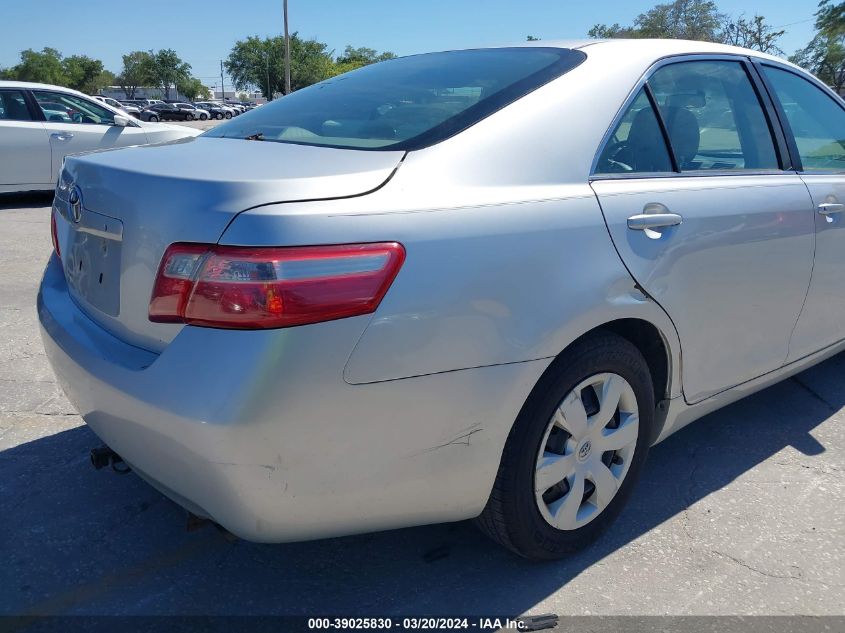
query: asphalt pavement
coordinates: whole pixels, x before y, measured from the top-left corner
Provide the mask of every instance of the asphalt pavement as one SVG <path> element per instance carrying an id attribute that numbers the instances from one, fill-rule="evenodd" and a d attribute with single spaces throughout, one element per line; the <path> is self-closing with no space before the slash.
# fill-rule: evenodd
<path id="1" fill-rule="evenodd" d="M 0 588 L 0 614 L 228 614 L 420 614 L 555 613 L 563 615 L 617 614 L 750 615 L 845 615 L 845 354 L 701 420 L 654 448 L 639 486 L 612 531 L 586 551 L 557 563 L 529 564 L 490 543 L 468 521 L 298 544 L 264 545 L 229 540 L 212 526 L 187 533 L 184 511 L 133 475 L 92 470 L 87 451 L 100 443 L 61 393 L 43 353 L 34 306 L 39 278 L 50 253 L 49 196 L 0 197 Z"/>

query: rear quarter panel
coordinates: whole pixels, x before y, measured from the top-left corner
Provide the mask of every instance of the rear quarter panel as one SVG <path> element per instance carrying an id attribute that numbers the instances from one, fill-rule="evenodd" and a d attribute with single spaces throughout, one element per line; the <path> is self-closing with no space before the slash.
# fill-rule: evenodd
<path id="1" fill-rule="evenodd" d="M 467 368 L 554 357 L 581 335 L 599 325 L 620 318 L 641 318 L 654 324 L 670 342 L 676 371 L 680 352 L 672 324 L 664 312 L 638 290 L 614 249 L 588 177 L 593 156 L 616 112 L 652 58 L 623 60 L 587 47 L 588 59 L 580 66 L 444 142 L 408 154 L 392 179 L 374 193 L 349 199 L 261 206 L 240 214 L 221 237 L 221 243 L 235 245 L 303 245 L 397 240 L 407 248 L 406 262 L 348 360 L 344 374 L 348 383 L 369 383 Z"/>

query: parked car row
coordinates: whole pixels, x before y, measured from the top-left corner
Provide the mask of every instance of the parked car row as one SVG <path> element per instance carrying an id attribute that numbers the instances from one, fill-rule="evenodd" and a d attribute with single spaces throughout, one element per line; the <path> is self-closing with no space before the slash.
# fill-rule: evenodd
<path id="1" fill-rule="evenodd" d="M 94 95 L 92 98 L 124 111 L 131 116 L 145 121 L 154 122 L 170 120 L 185 121 L 215 119 L 230 119 L 256 106 L 250 103 L 242 102 L 217 102 L 207 101 L 192 103 L 151 99 L 136 99 L 118 100 L 108 97 Z"/>

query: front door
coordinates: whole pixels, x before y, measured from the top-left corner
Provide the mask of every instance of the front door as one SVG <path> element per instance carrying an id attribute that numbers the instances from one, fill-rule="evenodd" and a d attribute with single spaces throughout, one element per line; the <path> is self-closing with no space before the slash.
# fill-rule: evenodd
<path id="1" fill-rule="evenodd" d="M 783 366 L 787 355 L 790 335 L 800 313 L 809 284 L 813 261 L 813 207 L 800 176 L 783 171 L 768 120 L 744 60 L 721 59 L 670 63 L 657 69 L 627 110 L 598 159 L 593 184 L 618 253 L 639 285 L 666 310 L 676 326 L 682 345 L 682 379 L 685 398 L 693 403 Z"/>
<path id="2" fill-rule="evenodd" d="M 803 310 L 790 344 L 789 360 L 795 360 L 845 339 L 845 113 L 840 100 L 792 70 L 772 65 L 762 65 L 762 72 L 778 102 L 788 132 L 794 140 L 793 151 L 799 155 L 802 178 L 809 190 L 815 210 L 816 253 L 811 285 Z"/>

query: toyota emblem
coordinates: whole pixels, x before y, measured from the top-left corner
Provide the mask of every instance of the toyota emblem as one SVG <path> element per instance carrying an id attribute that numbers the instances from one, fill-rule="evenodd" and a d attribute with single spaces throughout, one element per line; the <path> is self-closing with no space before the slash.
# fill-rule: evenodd
<path id="1" fill-rule="evenodd" d="M 74 185 L 71 190 L 68 199 L 68 203 L 70 215 L 73 222 L 78 223 L 80 222 L 82 214 L 82 203 L 81 192 L 78 186 Z"/>

